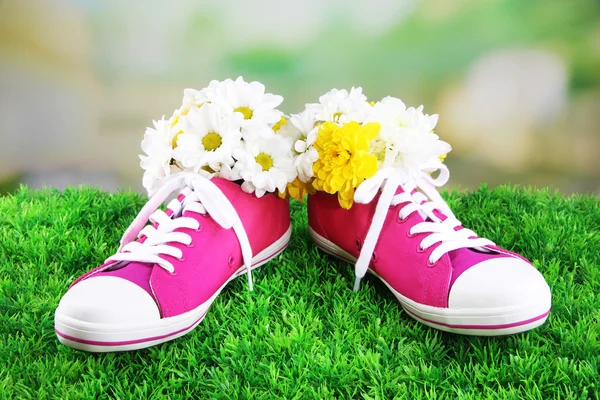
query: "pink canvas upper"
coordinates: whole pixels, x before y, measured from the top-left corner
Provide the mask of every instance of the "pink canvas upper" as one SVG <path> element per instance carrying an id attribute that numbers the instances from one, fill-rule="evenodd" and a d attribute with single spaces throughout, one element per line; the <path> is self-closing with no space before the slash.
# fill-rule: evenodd
<path id="1" fill-rule="evenodd" d="M 143 288 L 154 297 L 163 318 L 177 315 L 192 310 L 209 299 L 243 264 L 240 245 L 233 229 L 224 229 L 209 216 L 186 211 L 182 215 L 200 221 L 200 228 L 196 230 L 181 228 L 174 230 L 188 233 L 192 238 L 192 244 L 188 246 L 178 243 L 168 243 L 182 250 L 183 254 L 182 260 L 166 255 L 160 256 L 172 263 L 176 271 L 172 274 L 157 266 L 144 263 L 132 262 L 111 270 L 112 263 L 108 263 L 88 272 L 76 280 L 73 285 L 84 279 L 91 279 L 95 276 L 114 276 L 129 280 Z M 218 178 L 211 179 L 226 196 L 235 208 L 247 233 L 254 256 L 272 244 L 284 235 L 290 225 L 289 202 L 271 194 L 266 194 L 260 198 L 244 192 L 237 183 Z M 178 200 L 184 199 L 179 195 Z"/>
<path id="2" fill-rule="evenodd" d="M 486 247 L 496 252 L 487 253 L 467 248 L 457 249 L 446 254 L 434 265 L 429 264 L 429 256 L 439 244 L 435 245 L 424 251 L 420 250 L 419 245 L 427 233 L 412 235 L 408 232 L 412 226 L 424 221 L 420 214 L 416 212 L 411 214 L 405 219 L 398 218 L 399 210 L 407 203 L 401 203 L 390 207 L 372 258 L 369 268 L 374 271 L 401 294 L 419 303 L 437 307 L 448 307 L 448 296 L 452 285 L 461 274 L 473 265 L 491 258 L 502 257 L 522 257 L 506 250 L 493 246 Z M 379 195 L 368 204 L 354 203 L 349 211 L 340 207 L 337 197 L 320 191 L 308 198 L 308 212 L 309 226 L 318 234 L 357 258 L 371 223 Z M 403 190 L 400 186 L 399 193 Z"/>

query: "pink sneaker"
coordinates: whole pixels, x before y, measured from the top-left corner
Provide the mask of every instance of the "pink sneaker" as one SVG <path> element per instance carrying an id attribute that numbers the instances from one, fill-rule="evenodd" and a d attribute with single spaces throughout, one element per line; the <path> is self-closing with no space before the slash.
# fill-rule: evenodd
<path id="1" fill-rule="evenodd" d="M 349 210 L 343 209 L 338 202 L 338 196 L 320 192 L 308 197 L 308 213 L 310 234 L 320 249 L 356 265 L 355 291 L 359 288 L 360 280 L 368 271 L 382 280 L 397 298 L 409 315 L 427 325 L 441 330 L 463 334 L 488 336 L 512 334 L 532 329 L 544 323 L 548 316 L 551 305 L 551 293 L 542 275 L 522 256 L 500 248 L 490 241 L 479 237 L 472 231 L 462 227 L 436 189 L 436 181 L 424 172 L 418 182 L 401 184 L 393 170 L 383 169 L 358 187 L 354 196 L 355 203 Z M 382 183 L 385 187 L 378 193 Z M 447 169 L 440 172 L 447 175 Z"/>
<path id="2" fill-rule="evenodd" d="M 125 233 L 121 242 L 121 248 L 102 265 L 78 278 L 61 300 L 55 315 L 55 329 L 60 342 L 73 348 L 94 352 L 133 350 L 152 346 L 185 335 L 201 322 L 216 297 L 231 280 L 246 273 L 252 290 L 251 269 L 257 268 L 282 252 L 289 242 L 291 231 L 288 202 L 270 193 L 260 198 L 244 192 L 238 184 L 219 178 L 207 179 L 190 173 L 180 173 L 167 178 L 163 186 L 148 202 Z M 157 209 L 172 192 L 182 189 L 178 197 L 169 203 L 166 213 Z M 153 225 L 144 226 L 149 219 Z"/>

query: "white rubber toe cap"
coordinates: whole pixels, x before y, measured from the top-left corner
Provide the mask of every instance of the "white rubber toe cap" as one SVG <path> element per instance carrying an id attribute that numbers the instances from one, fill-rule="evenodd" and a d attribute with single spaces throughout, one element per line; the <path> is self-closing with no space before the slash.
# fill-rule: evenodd
<path id="1" fill-rule="evenodd" d="M 144 289 L 125 279 L 108 276 L 98 276 L 81 281 L 68 290 L 61 300 L 55 314 L 72 318 L 81 321 L 93 323 L 118 324 L 133 324 L 159 320 L 160 312 L 154 300 Z"/>
<path id="2" fill-rule="evenodd" d="M 508 257 L 487 260 L 473 266 L 461 274 L 450 289 L 449 300 L 448 304 L 450 308 L 488 309 L 504 307 L 531 307 L 545 311 L 549 310 L 551 305 L 551 295 L 549 287 L 541 273 L 534 267 L 521 259 Z"/>

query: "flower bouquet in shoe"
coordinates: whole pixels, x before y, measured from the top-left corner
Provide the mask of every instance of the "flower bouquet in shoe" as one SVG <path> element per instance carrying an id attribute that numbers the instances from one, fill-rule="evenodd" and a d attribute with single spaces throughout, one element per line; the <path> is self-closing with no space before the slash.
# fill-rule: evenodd
<path id="1" fill-rule="evenodd" d="M 186 334 L 202 321 L 212 303 L 228 282 L 246 273 L 250 290 L 253 286 L 251 271 L 281 253 L 288 244 L 291 233 L 289 203 L 278 196 L 296 178 L 291 139 L 277 134 L 283 115 L 277 108 L 283 100 L 281 96 L 265 93 L 265 87 L 259 82 L 238 80 L 213 81 L 202 90 L 185 89 L 181 107 L 167 120 L 163 118 L 147 129 L 142 142 L 141 166 L 144 170 L 143 184 L 151 197 L 122 237 L 120 248 L 101 265 L 78 278 L 61 300 L 55 315 L 55 330 L 60 341 L 73 348 L 96 352 L 131 350 L 152 346 Z M 173 194 L 177 194 L 164 211 L 158 208 Z"/>
<path id="2" fill-rule="evenodd" d="M 501 248 L 462 225 L 436 190 L 449 179 L 449 170 L 442 162 L 451 148 L 433 132 L 439 116 L 425 114 L 422 107 L 407 107 L 399 98 L 387 97 L 376 103 L 369 103 L 359 87 L 349 91 L 335 89 L 320 97 L 318 104 L 308 104 L 303 113 L 291 118 L 306 119 L 304 126 L 313 128 L 296 151 L 295 164 L 305 163 L 303 169 L 309 172 L 300 178 L 312 193 L 308 199 L 309 231 L 316 244 L 324 251 L 355 264 L 355 291 L 359 288 L 361 280 L 368 271 L 382 280 L 412 317 L 427 325 L 446 331 L 474 335 L 502 335 L 525 331 L 541 325 L 548 317 L 551 300 L 550 290 L 542 275 L 522 256 Z M 311 152 L 312 167 L 304 159 Z"/>
<path id="3" fill-rule="evenodd" d="M 276 108 L 284 101 L 281 96 L 265 93 L 265 86 L 258 82 L 247 83 L 241 77 L 234 81 L 212 81 L 207 88 L 201 90 L 185 89 L 181 108 L 175 110 L 170 120 L 162 119 L 154 122 L 154 129 L 148 128 L 141 146 L 146 155 L 141 156 L 141 166 L 145 171 L 142 183 L 150 195 L 172 174 L 180 172 L 192 172 L 207 177 L 217 177 L 232 181 L 240 181 L 244 191 L 260 197 L 267 193 L 284 192 L 287 184 L 293 181 L 297 175 L 293 165 L 292 140 L 276 133 L 286 120 L 282 112 Z"/>

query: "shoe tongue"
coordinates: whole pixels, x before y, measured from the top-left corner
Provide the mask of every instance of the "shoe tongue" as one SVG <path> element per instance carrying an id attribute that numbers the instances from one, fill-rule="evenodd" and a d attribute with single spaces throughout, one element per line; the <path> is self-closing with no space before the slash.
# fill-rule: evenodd
<path id="1" fill-rule="evenodd" d="M 439 218 L 442 222 L 446 220 L 448 217 L 441 211 L 437 209 L 434 209 L 433 212 L 435 216 Z M 417 194 L 415 193 L 420 193 L 427 197 L 428 200 L 423 200 L 420 204 L 424 204 L 430 200 L 427 196 L 427 195 L 419 191 L 415 188 L 409 193 L 412 195 Z M 405 189 L 401 184 L 396 191 L 395 195 L 399 194 L 406 193 Z M 429 217 L 425 217 L 423 221 L 430 222 L 438 222 L 436 221 L 432 221 Z M 457 230 L 461 227 L 458 227 L 454 229 Z"/>
<path id="2" fill-rule="evenodd" d="M 150 286 L 150 277 L 153 269 L 151 264 L 136 262 L 123 262 L 123 265 L 113 270 L 108 270 L 97 273 L 95 276 L 109 276 L 118 277 L 129 281 L 144 289 L 147 293 L 153 297 L 152 290 Z M 186 198 L 185 194 L 181 193 L 177 197 L 177 201 L 182 202 Z M 167 209 L 165 212 L 170 218 L 173 214 L 173 210 Z M 146 240 L 146 236 L 137 239 L 138 242 L 142 243 Z M 159 224 L 154 222 L 152 227 L 157 228 Z M 192 217 L 198 214 L 190 213 L 192 215 L 185 215 Z"/>
<path id="3" fill-rule="evenodd" d="M 446 220 L 448 217 L 439 210 L 438 209 L 434 209 L 433 212 L 436 217 L 440 218 L 440 219 L 442 222 Z M 455 230 L 461 229 L 460 228 L 460 227 L 456 227 Z"/>
<path id="4" fill-rule="evenodd" d="M 210 180 L 225 196 L 229 201 L 233 204 L 237 195 L 242 191 L 240 184 L 222 178 L 214 177 Z M 185 207 L 181 215 L 181 216 L 190 217 L 197 219 L 200 214 L 192 211 L 186 210 Z M 178 201 L 183 202 L 186 196 L 179 195 Z M 173 214 L 170 212 L 169 216 Z M 202 204 L 199 200 L 198 203 Z"/>
<path id="5" fill-rule="evenodd" d="M 126 262 L 116 269 L 103 271 L 94 275 L 97 276 L 111 276 L 125 279 L 135 284 L 145 290 L 148 294 L 154 298 L 150 284 L 150 279 L 152 271 L 152 265 L 147 263 L 133 262 Z M 198 218 L 200 214 L 188 211 L 183 211 L 182 216 Z M 177 197 L 177 201 L 183 202 L 186 196 L 184 193 L 180 193 Z M 168 209 L 164 212 L 170 217 L 174 214 L 171 209 Z M 139 238 L 135 241 L 143 242 L 147 239 L 144 235 L 142 238 Z M 153 223 L 154 228 L 158 227 L 159 223 Z"/>
<path id="6" fill-rule="evenodd" d="M 183 207 L 183 203 L 187 196 L 188 196 L 193 192 L 188 191 L 186 194 L 184 191 L 189 188 L 184 188 L 181 193 L 177 196 L 177 201 L 182 204 L 182 209 L 178 212 L 181 212 L 179 216 L 175 217 L 175 219 L 182 217 L 189 217 L 197 219 L 198 215 L 199 214 L 188 210 L 187 211 L 185 207 Z M 164 212 L 170 217 L 173 216 L 174 212 L 170 209 L 168 209 Z M 156 228 L 159 226 L 156 223 L 152 225 Z M 195 202 L 200 203 L 197 199 Z"/>

